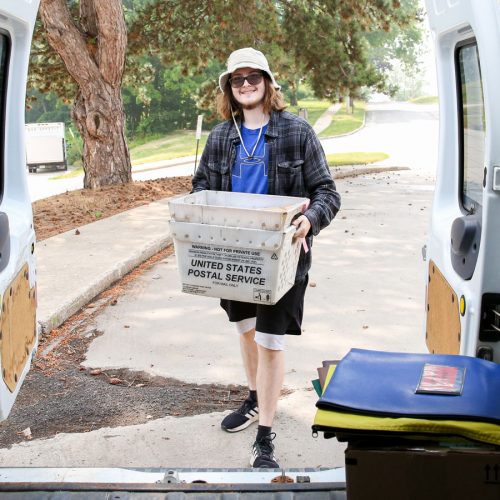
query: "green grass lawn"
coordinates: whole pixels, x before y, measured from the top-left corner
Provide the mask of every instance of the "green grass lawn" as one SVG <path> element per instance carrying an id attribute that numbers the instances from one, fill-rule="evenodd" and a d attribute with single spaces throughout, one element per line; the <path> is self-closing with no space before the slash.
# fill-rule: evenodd
<path id="1" fill-rule="evenodd" d="M 354 110 L 354 114 L 347 114 L 344 104 L 335 115 L 333 115 L 332 123 L 322 132 L 319 135 L 320 138 L 332 137 L 352 132 L 358 129 L 363 125 L 365 113 L 365 103 L 360 101 L 355 101 Z"/>
<path id="2" fill-rule="evenodd" d="M 376 162 L 381 161 L 389 157 L 386 153 L 378 152 L 354 152 L 350 153 L 346 153 L 330 154 L 326 155 L 329 167 L 352 165 L 364 165 Z"/>
<path id="3" fill-rule="evenodd" d="M 324 100 L 298 100 L 298 106 L 288 106 L 285 110 L 298 115 L 298 109 L 303 108 L 307 109 L 308 115 L 308 121 L 312 126 L 317 120 L 326 110 L 332 103 L 328 101 Z"/>
<path id="4" fill-rule="evenodd" d="M 135 146 L 131 143 L 130 149 L 132 165 L 135 165 L 162 160 L 167 160 L 180 157 L 194 155 L 196 152 L 196 144 L 195 131 L 179 131 L 169 134 L 161 138 Z M 199 146 L 199 155 L 201 155 L 208 136 L 208 131 L 202 134 Z"/>
<path id="5" fill-rule="evenodd" d="M 76 177 L 84 173 L 83 168 L 84 167 L 80 167 L 67 171 L 69 172 L 52 177 L 49 178 L 49 180 L 54 180 L 71 178 Z"/>

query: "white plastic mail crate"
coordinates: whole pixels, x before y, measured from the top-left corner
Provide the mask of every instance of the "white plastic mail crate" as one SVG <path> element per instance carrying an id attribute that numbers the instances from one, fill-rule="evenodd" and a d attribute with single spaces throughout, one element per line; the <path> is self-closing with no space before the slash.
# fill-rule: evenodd
<path id="1" fill-rule="evenodd" d="M 203 191 L 170 201 L 171 217 L 170 230 L 174 243 L 183 292 L 193 294 L 271 305 L 276 303 L 293 285 L 300 252 L 301 241 L 293 241 L 295 226 L 290 225 L 293 217 L 300 213 L 308 203 L 308 199 L 265 195 Z"/>
<path id="2" fill-rule="evenodd" d="M 284 231 L 270 231 L 170 221 L 170 229 L 174 243 L 178 266 L 180 273 L 183 292 L 192 294 L 223 298 L 247 302 L 274 304 L 290 289 L 294 282 L 301 242 L 292 240 L 295 229 L 293 225 Z"/>
<path id="3" fill-rule="evenodd" d="M 201 191 L 194 193 L 174 198 L 169 201 L 169 209 L 172 220 L 179 222 L 187 222 L 244 228 L 272 230 L 282 230 L 288 227 L 295 216 L 304 210 L 308 203 L 308 199 L 304 198 L 282 196 L 214 191 Z"/>

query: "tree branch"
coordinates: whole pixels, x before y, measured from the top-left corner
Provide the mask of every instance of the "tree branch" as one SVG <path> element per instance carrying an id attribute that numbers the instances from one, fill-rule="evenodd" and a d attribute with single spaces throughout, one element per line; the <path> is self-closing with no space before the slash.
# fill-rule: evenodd
<path id="1" fill-rule="evenodd" d="M 89 36 L 97 37 L 98 33 L 97 22 L 96 14 L 93 0 L 80 0 L 80 21 L 83 29 Z"/>
<path id="2" fill-rule="evenodd" d="M 50 44 L 59 55 L 63 61 L 70 75 L 77 83 L 82 88 L 100 78 L 99 72 L 97 67 L 87 48 L 84 38 L 73 22 L 65 0 L 41 0 L 40 7 L 40 15 Z"/>
<path id="3" fill-rule="evenodd" d="M 121 84 L 125 63 L 125 57 L 127 42 L 127 32 L 121 0 L 93 0 L 94 8 L 97 20 L 98 30 L 98 53 L 97 58 L 100 72 L 105 81 L 115 88 Z"/>

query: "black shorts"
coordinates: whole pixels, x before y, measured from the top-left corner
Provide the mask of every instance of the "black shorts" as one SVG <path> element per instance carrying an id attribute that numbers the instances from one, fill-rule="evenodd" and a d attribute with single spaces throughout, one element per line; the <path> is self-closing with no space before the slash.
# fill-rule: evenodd
<path id="1" fill-rule="evenodd" d="M 291 335 L 300 335 L 303 313 L 304 297 L 308 282 L 308 274 L 304 279 L 296 282 L 292 288 L 274 305 L 265 305 L 221 299 L 221 306 L 226 312 L 230 322 L 237 322 L 246 319 L 256 317 L 256 330 L 263 333 L 278 335 L 290 334 Z"/>

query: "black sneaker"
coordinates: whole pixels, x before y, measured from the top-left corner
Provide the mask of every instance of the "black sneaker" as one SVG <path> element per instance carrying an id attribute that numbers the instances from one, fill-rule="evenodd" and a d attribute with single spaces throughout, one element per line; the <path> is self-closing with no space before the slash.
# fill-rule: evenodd
<path id="1" fill-rule="evenodd" d="M 239 432 L 258 420 L 258 409 L 257 402 L 251 399 L 247 398 L 239 409 L 226 416 L 221 423 L 222 429 L 228 432 Z"/>
<path id="2" fill-rule="evenodd" d="M 252 454 L 250 460 L 250 465 L 255 468 L 279 468 L 279 465 L 274 454 L 274 446 L 272 442 L 277 434 L 272 433 L 253 443 Z"/>

